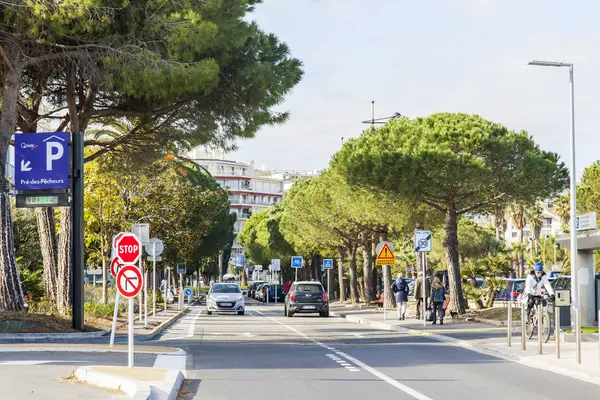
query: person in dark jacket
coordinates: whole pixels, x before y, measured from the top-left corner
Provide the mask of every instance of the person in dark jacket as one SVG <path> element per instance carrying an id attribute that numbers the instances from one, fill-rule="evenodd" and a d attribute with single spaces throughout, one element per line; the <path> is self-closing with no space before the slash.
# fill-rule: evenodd
<path id="1" fill-rule="evenodd" d="M 433 311 L 433 323 L 431 324 L 436 324 L 436 315 L 439 310 L 440 325 L 443 325 L 444 312 L 443 307 L 444 299 L 445 301 L 446 288 L 438 277 L 435 277 L 431 286 L 431 297 L 430 295 Z"/>
<path id="2" fill-rule="evenodd" d="M 397 278 L 393 283 L 391 289 L 394 294 L 397 307 L 398 320 L 404 320 L 407 306 L 408 298 L 408 286 L 407 282 L 403 278 L 402 273 L 398 273 Z"/>

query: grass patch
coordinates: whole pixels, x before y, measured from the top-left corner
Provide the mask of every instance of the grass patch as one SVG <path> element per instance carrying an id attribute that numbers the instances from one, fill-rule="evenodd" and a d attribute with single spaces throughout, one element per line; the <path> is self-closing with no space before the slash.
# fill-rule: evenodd
<path id="1" fill-rule="evenodd" d="M 66 333 L 79 332 L 72 328 L 71 316 L 65 316 L 41 314 L 22 312 L 0 312 L 0 338 L 2 334 L 21 333 Z M 112 322 L 112 317 L 102 317 L 86 314 L 84 330 L 90 332 L 95 331 L 99 331 L 111 328 Z M 119 318 L 117 323 L 122 324 L 127 320 Z"/>
<path id="2" fill-rule="evenodd" d="M 494 307 L 492 308 L 484 309 L 475 311 L 477 317 L 479 318 L 493 320 L 506 321 L 508 318 L 508 307 Z M 519 319 L 519 310 L 515 310 L 513 307 L 513 314 L 512 316 L 513 320 Z"/>
<path id="3" fill-rule="evenodd" d="M 582 327 L 581 329 L 581 333 L 587 333 L 585 334 L 594 333 L 598 333 L 598 327 Z M 570 329 L 569 330 L 565 330 L 566 333 L 575 333 L 575 331 Z"/>

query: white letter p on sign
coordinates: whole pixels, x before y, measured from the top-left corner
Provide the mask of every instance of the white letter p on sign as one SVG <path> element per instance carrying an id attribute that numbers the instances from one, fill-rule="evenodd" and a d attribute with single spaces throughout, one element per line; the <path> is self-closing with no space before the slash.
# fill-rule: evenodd
<path id="1" fill-rule="evenodd" d="M 46 170 L 49 171 L 53 170 L 52 165 L 53 161 L 60 160 L 64 153 L 64 149 L 62 144 L 58 142 L 46 142 Z M 53 149 L 57 150 L 54 154 Z"/>

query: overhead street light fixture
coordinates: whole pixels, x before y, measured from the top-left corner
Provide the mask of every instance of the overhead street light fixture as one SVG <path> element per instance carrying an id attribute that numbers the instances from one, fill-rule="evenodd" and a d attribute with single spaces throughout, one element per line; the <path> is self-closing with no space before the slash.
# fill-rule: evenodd
<path id="1" fill-rule="evenodd" d="M 575 132 L 574 109 L 574 82 L 573 63 L 532 60 L 527 64 L 532 66 L 553 67 L 569 67 L 570 97 L 570 239 L 571 265 L 572 287 L 575 288 L 575 293 L 572 299 L 575 304 L 575 320 L 576 342 L 577 346 L 576 355 L 577 362 L 581 364 L 581 288 L 579 284 L 579 280 L 577 262 L 577 236 L 576 213 L 576 181 L 575 148 Z"/>

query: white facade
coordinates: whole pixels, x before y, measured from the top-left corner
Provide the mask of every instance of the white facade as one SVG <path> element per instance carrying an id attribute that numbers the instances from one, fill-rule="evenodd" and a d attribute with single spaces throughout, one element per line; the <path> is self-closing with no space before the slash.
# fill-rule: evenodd
<path id="1" fill-rule="evenodd" d="M 255 169 L 254 162 L 241 162 L 225 159 L 223 151 L 213 150 L 195 149 L 187 155 L 212 175 L 220 186 L 229 190 L 230 211 L 237 214 L 237 220 L 234 226 L 234 231 L 236 235 L 240 233 L 245 223 L 252 214 L 263 210 L 270 206 L 282 203 L 284 187 L 282 178 L 272 176 L 268 172 Z M 231 257 L 244 254 L 244 249 L 235 239 L 233 244 Z"/>
<path id="2" fill-rule="evenodd" d="M 289 190 L 295 181 L 301 179 L 308 179 L 314 177 L 319 176 L 321 172 L 320 170 L 273 170 L 269 172 L 271 172 L 272 176 L 282 179 L 284 183 L 284 191 Z"/>

